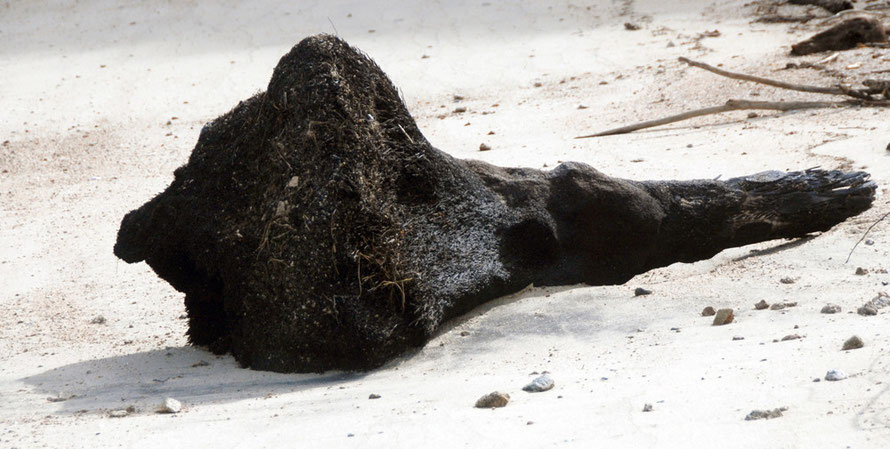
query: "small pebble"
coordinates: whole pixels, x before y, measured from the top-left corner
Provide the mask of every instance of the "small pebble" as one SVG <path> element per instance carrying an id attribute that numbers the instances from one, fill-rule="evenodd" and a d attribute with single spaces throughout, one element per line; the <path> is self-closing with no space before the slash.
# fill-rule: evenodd
<path id="1" fill-rule="evenodd" d="M 840 381 L 845 379 L 848 377 L 846 373 L 840 370 L 836 369 L 831 369 L 833 370 L 828 371 L 825 377 L 825 380 L 830 381 Z"/>
<path id="2" fill-rule="evenodd" d="M 645 412 L 649 412 L 653 411 L 653 407 L 652 404 L 646 403 L 644 406 L 642 411 Z"/>
<path id="3" fill-rule="evenodd" d="M 95 317 L 89 322 L 92 324 L 106 324 L 106 319 L 104 316 L 100 315 Z"/>
<path id="4" fill-rule="evenodd" d="M 629 22 L 625 22 L 624 25 L 624 29 L 630 31 L 635 31 L 640 29 L 640 25 Z"/>
<path id="5" fill-rule="evenodd" d="M 783 412 L 788 410 L 788 407 L 782 407 L 771 410 L 754 410 L 749 413 L 745 418 L 747 421 L 763 419 L 770 419 L 777 418 L 783 416 Z"/>
<path id="6" fill-rule="evenodd" d="M 795 282 L 796 281 L 792 278 L 788 277 L 783 277 L 785 278 L 780 279 L 780 283 L 785 284 L 794 284 Z"/>
<path id="7" fill-rule="evenodd" d="M 652 293 L 651 289 L 650 291 L 644 288 L 638 287 L 634 290 L 634 296 L 639 296 L 648 295 Z"/>
<path id="8" fill-rule="evenodd" d="M 457 106 L 453 111 L 453 113 L 463 113 L 467 111 L 467 108 L 463 106 Z"/>
<path id="9" fill-rule="evenodd" d="M 821 313 L 826 314 L 831 314 L 840 313 L 842 309 L 839 305 L 828 303 L 830 304 L 826 304 L 821 310 Z"/>
<path id="10" fill-rule="evenodd" d="M 701 315 L 705 317 L 712 316 L 716 315 L 716 310 L 712 307 L 711 306 L 707 306 L 702 310 Z"/>
<path id="11" fill-rule="evenodd" d="M 860 337 L 854 335 L 846 341 L 843 345 L 842 350 L 850 350 L 862 348 L 864 345 L 864 343 Z"/>
<path id="12" fill-rule="evenodd" d="M 855 272 L 855 275 L 864 275 L 868 274 L 868 270 L 864 268 L 858 266 Z"/>
<path id="13" fill-rule="evenodd" d="M 717 311 L 712 325 L 716 326 L 719 325 L 723 325 L 728 324 L 732 322 L 734 318 L 733 313 L 733 309 L 726 308 L 728 309 L 721 309 Z"/>
<path id="14" fill-rule="evenodd" d="M 789 334 L 791 335 L 787 335 L 780 340 L 783 341 L 787 341 L 800 339 L 802 338 L 800 335 L 796 334 Z"/>
<path id="15" fill-rule="evenodd" d="M 373 393 L 369 395 L 369 399 L 373 400 L 374 399 L 379 399 L 382 397 L 378 394 L 375 394 Z"/>
<path id="16" fill-rule="evenodd" d="M 178 400 L 171 398 L 165 398 L 163 402 L 159 406 L 156 413 L 168 413 L 166 414 L 179 413 L 182 409 L 182 404 Z"/>
<path id="17" fill-rule="evenodd" d="M 865 316 L 870 316 L 877 315 L 878 311 L 876 307 L 872 303 L 867 303 L 857 309 L 857 314 Z"/>
<path id="18" fill-rule="evenodd" d="M 769 304 L 764 300 L 762 300 L 757 303 L 754 306 L 756 310 L 761 310 L 769 308 Z"/>
<path id="19" fill-rule="evenodd" d="M 479 151 L 483 152 L 492 150 L 492 147 L 484 143 L 481 143 L 479 147 Z"/>
<path id="20" fill-rule="evenodd" d="M 535 379 L 530 383 L 523 387 L 523 391 L 530 392 L 541 392 L 549 390 L 553 388 L 555 384 L 552 378 L 549 375 L 545 374 L 540 376 Z"/>
<path id="21" fill-rule="evenodd" d="M 733 336 L 732 339 L 734 341 L 738 341 L 743 340 L 746 338 L 742 336 Z"/>
<path id="22" fill-rule="evenodd" d="M 510 399 L 509 394 L 498 392 L 496 391 L 483 396 L 475 403 L 475 408 L 498 408 L 506 406 Z"/>
<path id="23" fill-rule="evenodd" d="M 864 241 L 865 245 L 870 246 L 874 245 L 874 241 L 871 239 L 867 239 Z"/>
<path id="24" fill-rule="evenodd" d="M 770 306 L 770 310 L 781 310 L 785 308 L 786 307 L 785 304 L 781 303 L 775 303 Z"/>

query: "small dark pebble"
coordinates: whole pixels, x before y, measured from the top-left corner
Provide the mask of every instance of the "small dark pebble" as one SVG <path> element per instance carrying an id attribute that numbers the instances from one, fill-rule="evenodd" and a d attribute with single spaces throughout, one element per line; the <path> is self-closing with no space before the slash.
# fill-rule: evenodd
<path id="1" fill-rule="evenodd" d="M 642 411 L 645 412 L 649 412 L 653 411 L 653 407 L 652 404 L 646 403 L 644 406 Z"/>
<path id="2" fill-rule="evenodd" d="M 707 306 L 702 310 L 701 315 L 706 317 L 710 316 L 714 316 L 716 314 L 716 310 L 712 307 L 711 306 Z"/>
<path id="3" fill-rule="evenodd" d="M 788 277 L 783 277 L 785 278 L 780 279 L 780 283 L 785 284 L 794 284 L 795 282 L 796 281 L 792 278 Z"/>
<path id="4" fill-rule="evenodd" d="M 826 314 L 831 314 L 840 313 L 842 309 L 839 305 L 833 304 L 827 304 L 821 309 L 821 313 Z"/>
<path id="5" fill-rule="evenodd" d="M 864 268 L 858 266 L 855 272 L 855 275 L 864 275 L 868 274 L 868 270 Z"/>
<path id="6" fill-rule="evenodd" d="M 733 309 L 726 308 L 718 310 L 714 318 L 712 325 L 716 326 L 728 324 L 734 321 Z"/>
<path id="7" fill-rule="evenodd" d="M 757 303 L 754 306 L 756 310 L 761 310 L 769 308 L 769 304 L 764 300 L 762 300 Z"/>
<path id="8" fill-rule="evenodd" d="M 492 147 L 484 143 L 481 143 L 479 147 L 479 151 L 481 152 L 488 151 L 492 150 Z"/>
<path id="9" fill-rule="evenodd" d="M 743 340 L 746 338 L 742 336 L 733 336 L 732 339 L 734 341 L 738 341 Z"/>
<path id="10" fill-rule="evenodd" d="M 509 394 L 498 392 L 496 391 L 483 396 L 475 402 L 475 408 L 498 408 L 503 407 L 507 405 L 510 399 Z"/>
<path id="11" fill-rule="evenodd" d="M 638 287 L 634 289 L 634 296 L 650 295 L 653 292 L 650 290 L 644 288 Z"/>
<path id="12" fill-rule="evenodd" d="M 862 348 L 864 345 L 864 343 L 860 337 L 854 335 L 846 341 L 843 345 L 842 350 L 850 350 Z"/>
<path id="13" fill-rule="evenodd" d="M 631 31 L 635 31 L 640 29 L 640 25 L 628 22 L 625 22 L 624 25 L 625 30 Z"/>
<path id="14" fill-rule="evenodd" d="M 382 397 L 378 394 L 375 394 L 373 393 L 369 395 L 369 399 L 373 400 L 374 399 L 379 399 Z"/>
<path id="15" fill-rule="evenodd" d="M 800 335 L 796 334 L 789 334 L 791 335 L 787 335 L 780 340 L 783 341 L 787 341 L 800 339 L 802 338 Z"/>
<path id="16" fill-rule="evenodd" d="M 771 410 L 754 410 L 749 413 L 744 419 L 748 421 L 753 420 L 766 419 L 770 419 L 777 418 L 783 416 L 783 412 L 789 409 L 786 407 L 781 407 Z"/>

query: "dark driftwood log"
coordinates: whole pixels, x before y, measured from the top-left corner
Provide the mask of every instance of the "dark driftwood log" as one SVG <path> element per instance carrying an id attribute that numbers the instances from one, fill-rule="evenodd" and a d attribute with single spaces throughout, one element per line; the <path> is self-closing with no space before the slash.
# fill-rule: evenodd
<path id="1" fill-rule="evenodd" d="M 845 21 L 796 44 L 792 45 L 791 55 L 801 56 L 820 52 L 846 50 L 854 48 L 861 43 L 886 42 L 887 38 L 883 25 L 878 19 L 862 17 L 857 17 Z"/>
<path id="2" fill-rule="evenodd" d="M 788 3 L 799 5 L 811 5 L 820 7 L 834 14 L 846 10 L 853 9 L 853 4 L 847 0 L 789 0 Z"/>
<path id="3" fill-rule="evenodd" d="M 793 173 L 772 172 L 724 181 L 636 182 L 609 177 L 582 163 L 565 163 L 550 171 L 496 167 L 482 162 L 457 160 L 431 146 L 421 133 L 385 74 L 369 59 L 334 36 L 306 38 L 279 61 L 266 92 L 258 94 L 206 126 L 187 164 L 175 171 L 175 180 L 163 193 L 124 217 L 114 250 L 126 262 L 146 261 L 159 275 L 185 294 L 190 341 L 219 353 L 230 351 L 243 366 L 278 371 L 368 370 L 426 342 L 444 321 L 528 285 L 618 284 L 652 268 L 711 257 L 724 248 L 822 231 L 870 207 L 875 189 L 867 174 L 812 170 Z"/>

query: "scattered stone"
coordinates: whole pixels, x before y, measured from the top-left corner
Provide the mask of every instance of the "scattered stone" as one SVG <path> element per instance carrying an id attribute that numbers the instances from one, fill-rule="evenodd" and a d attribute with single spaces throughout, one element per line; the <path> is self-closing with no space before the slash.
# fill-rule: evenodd
<path id="1" fill-rule="evenodd" d="M 788 410 L 788 407 L 782 407 L 771 410 L 754 410 L 749 413 L 745 418 L 746 421 L 765 419 L 770 419 L 777 418 L 783 416 L 783 412 Z"/>
<path id="2" fill-rule="evenodd" d="M 855 272 L 855 275 L 859 275 L 860 276 L 868 274 L 868 270 L 864 268 L 858 266 Z"/>
<path id="3" fill-rule="evenodd" d="M 481 143 L 479 147 L 479 151 L 483 152 L 485 151 L 489 151 L 493 148 L 492 147 L 484 143 Z"/>
<path id="4" fill-rule="evenodd" d="M 796 334 L 789 334 L 791 335 L 787 335 L 780 340 L 783 341 L 787 341 L 800 339 L 802 338 L 800 335 Z"/>
<path id="5" fill-rule="evenodd" d="M 640 29 L 640 25 L 628 22 L 625 22 L 624 25 L 625 30 L 631 31 L 635 31 Z"/>
<path id="6" fill-rule="evenodd" d="M 840 381 L 845 379 L 848 377 L 846 373 L 837 369 L 833 369 L 828 371 L 825 377 L 825 380 L 830 381 Z"/>
<path id="7" fill-rule="evenodd" d="M 742 336 L 733 336 L 732 339 L 734 341 L 738 341 L 743 340 L 746 338 Z"/>
<path id="8" fill-rule="evenodd" d="M 821 382 L 821 378 L 814 378 L 813 381 L 815 383 Z"/>
<path id="9" fill-rule="evenodd" d="M 459 335 L 463 337 L 471 335 L 470 334 L 470 332 L 468 331 L 461 331 Z"/>
<path id="10" fill-rule="evenodd" d="M 793 284 L 796 282 L 793 278 L 787 277 L 785 277 L 780 279 L 780 283 L 785 284 Z"/>
<path id="11" fill-rule="evenodd" d="M 639 296 L 648 295 L 652 293 L 651 289 L 650 291 L 644 288 L 638 287 L 634 289 L 634 296 Z"/>
<path id="12" fill-rule="evenodd" d="M 458 102 L 462 101 L 466 98 L 464 96 L 456 94 L 454 94 L 453 97 L 453 101 Z"/>
<path id="13" fill-rule="evenodd" d="M 523 391 L 530 392 L 541 392 L 549 390 L 553 388 L 555 384 L 552 378 L 549 375 L 545 374 L 540 376 L 535 379 L 530 383 L 523 387 Z"/>
<path id="14" fill-rule="evenodd" d="M 878 311 L 876 307 L 871 303 L 867 303 L 857 309 L 857 314 L 865 316 L 872 316 L 877 315 Z"/>
<path id="15" fill-rule="evenodd" d="M 781 310 L 786 308 L 786 305 L 783 303 L 774 303 L 770 307 L 769 306 L 770 310 Z"/>
<path id="16" fill-rule="evenodd" d="M 747 114 L 747 118 L 751 119 L 759 117 L 759 114 L 755 112 L 750 112 Z"/>
<path id="17" fill-rule="evenodd" d="M 99 325 L 106 324 L 106 319 L 104 316 L 100 315 L 95 317 L 89 322 L 92 324 L 97 324 Z"/>
<path id="18" fill-rule="evenodd" d="M 181 402 L 175 399 L 171 398 L 165 398 L 163 402 L 158 406 L 157 413 L 161 413 L 170 414 L 178 413 L 182 410 L 182 406 Z"/>
<path id="19" fill-rule="evenodd" d="M 762 300 L 757 303 L 754 306 L 756 310 L 763 310 L 769 308 L 769 304 L 764 300 Z"/>
<path id="20" fill-rule="evenodd" d="M 865 245 L 870 246 L 874 245 L 874 241 L 871 239 L 866 239 L 864 242 Z"/>
<path id="21" fill-rule="evenodd" d="M 372 393 L 372 394 L 369 395 L 369 399 L 373 400 L 376 399 L 380 399 L 381 397 L 381 395 Z"/>
<path id="22" fill-rule="evenodd" d="M 75 394 L 65 393 L 60 393 L 56 396 L 45 398 L 49 402 L 57 403 L 55 402 L 64 402 L 76 397 L 76 395 Z"/>
<path id="23" fill-rule="evenodd" d="M 831 314 L 840 313 L 842 310 L 840 306 L 839 305 L 828 303 L 830 304 L 826 304 L 821 310 L 821 313 L 826 314 Z"/>
<path id="24" fill-rule="evenodd" d="M 728 324 L 732 322 L 734 318 L 733 309 L 726 308 L 728 309 L 721 309 L 717 311 L 712 325 L 716 326 L 719 325 L 723 325 Z"/>
<path id="25" fill-rule="evenodd" d="M 201 360 L 191 365 L 191 367 L 195 368 L 196 367 L 202 367 L 211 365 L 207 362 L 203 360 Z"/>
<path id="26" fill-rule="evenodd" d="M 850 338 L 844 342 L 842 350 L 850 350 L 862 348 L 864 345 L 864 343 L 860 337 L 854 335 Z"/>
<path id="27" fill-rule="evenodd" d="M 653 408 L 652 404 L 649 403 L 645 403 L 642 411 L 645 412 L 649 412 L 653 411 L 654 408 Z"/>
<path id="28" fill-rule="evenodd" d="M 483 396 L 475 403 L 475 408 L 498 408 L 506 406 L 510 399 L 509 394 L 498 392 L 496 391 Z"/>
<path id="29" fill-rule="evenodd" d="M 458 106 L 451 112 L 456 113 L 463 113 L 467 111 L 467 108 L 463 106 Z"/>
<path id="30" fill-rule="evenodd" d="M 716 315 L 716 310 L 711 306 L 707 306 L 702 310 L 701 315 L 705 317 L 712 316 Z"/>
<path id="31" fill-rule="evenodd" d="M 881 22 L 875 18 L 857 17 L 845 21 L 796 44 L 792 45 L 791 55 L 799 56 L 828 51 L 836 51 L 852 49 L 861 43 L 876 42 L 887 42 L 886 32 Z"/>

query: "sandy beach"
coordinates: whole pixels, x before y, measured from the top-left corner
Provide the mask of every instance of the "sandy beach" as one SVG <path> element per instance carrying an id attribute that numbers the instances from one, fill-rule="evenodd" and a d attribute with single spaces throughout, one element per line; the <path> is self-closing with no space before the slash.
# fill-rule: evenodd
<path id="1" fill-rule="evenodd" d="M 789 62 L 819 62 L 831 53 L 791 58 L 790 46 L 833 23 L 829 15 L 802 23 L 758 23 L 774 2 L 678 0 L 516 1 L 141 2 L 118 0 L 73 1 L 0 1 L 0 330 L 0 448 L 209 447 L 542 447 L 877 448 L 890 444 L 890 307 L 865 317 L 855 310 L 889 288 L 890 221 L 878 222 L 850 255 L 851 249 L 890 207 L 890 113 L 884 108 L 845 108 L 713 115 L 629 134 L 589 139 L 574 137 L 740 98 L 759 100 L 819 100 L 825 97 L 722 78 L 677 61 L 682 56 L 734 71 L 814 85 L 888 78 L 890 48 L 863 47 L 841 52 L 821 69 L 784 70 Z M 810 239 L 770 242 L 726 250 L 709 260 L 656 269 L 619 286 L 534 288 L 495 301 L 452 323 L 423 349 L 366 373 L 282 374 L 241 369 L 234 359 L 187 345 L 183 297 L 142 263 L 128 266 L 111 253 L 121 218 L 164 189 L 188 158 L 203 125 L 266 87 L 277 60 L 302 38 L 318 33 L 336 34 L 372 57 L 392 79 L 429 142 L 455 157 L 544 169 L 572 160 L 588 163 L 608 175 L 631 179 L 722 179 L 769 170 L 837 169 L 869 171 L 879 190 L 872 209 Z M 500 409 L 474 409 L 476 399 L 495 390 L 511 394 L 510 404 Z M 735 322 L 721 327 L 700 314 L 706 306 L 735 309 Z M 521 387 L 546 370 L 556 382 L 551 391 L 526 394 Z M 779 418 L 745 421 L 750 411 L 788 407 Z M 183 410 L 172 415 L 154 412 L 167 397 L 180 400 Z M 775 11 L 790 15 L 814 12 L 812 7 L 782 5 Z M 780 310 L 754 310 L 760 301 L 797 304 Z M 831 383 L 823 378 L 830 369 L 842 370 L 849 378 Z M 840 349 L 855 334 L 866 343 L 860 350 Z M 828 302 L 841 306 L 841 314 L 819 313 Z M 653 293 L 635 297 L 637 287 Z"/>

